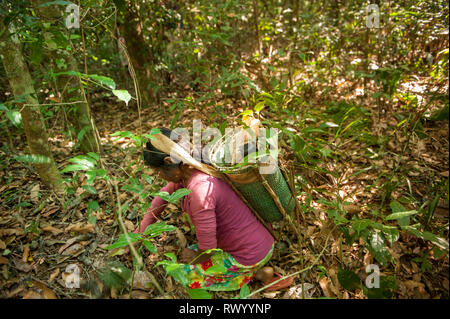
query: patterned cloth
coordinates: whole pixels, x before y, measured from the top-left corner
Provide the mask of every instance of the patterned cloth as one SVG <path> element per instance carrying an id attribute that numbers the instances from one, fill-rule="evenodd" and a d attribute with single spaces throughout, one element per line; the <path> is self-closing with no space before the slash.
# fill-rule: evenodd
<path id="1" fill-rule="evenodd" d="M 179 264 L 177 271 L 177 275 L 173 277 L 184 286 L 195 289 L 200 288 L 215 291 L 231 291 L 240 289 L 243 284 L 248 284 L 255 274 L 258 269 L 268 262 L 272 255 L 274 246 L 272 245 L 271 249 L 263 259 L 254 265 L 243 265 L 237 262 L 232 255 L 222 250 L 215 252 L 207 261 L 197 264 L 192 265 L 186 264 Z M 194 251 L 198 250 L 197 243 L 188 247 Z"/>

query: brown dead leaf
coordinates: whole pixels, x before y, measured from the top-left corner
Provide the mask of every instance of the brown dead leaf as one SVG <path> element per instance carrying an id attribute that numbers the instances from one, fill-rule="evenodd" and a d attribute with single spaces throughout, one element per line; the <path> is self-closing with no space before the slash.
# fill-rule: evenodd
<path id="1" fill-rule="evenodd" d="M 23 299 L 43 299 L 43 298 L 40 293 L 39 293 L 34 290 L 30 289 L 23 295 Z"/>
<path id="2" fill-rule="evenodd" d="M 54 292 L 44 284 L 40 282 L 34 281 L 32 283 L 34 287 L 36 287 L 42 290 L 42 295 L 44 299 L 58 299 Z"/>
<path id="3" fill-rule="evenodd" d="M 54 234 L 58 234 L 64 231 L 62 230 L 57 228 L 49 225 L 47 226 L 46 226 L 40 229 L 44 230 L 42 231 L 52 232 Z"/>
<path id="4" fill-rule="evenodd" d="M 8 264 L 9 261 L 6 257 L 0 256 L 0 265 L 3 264 Z"/>
<path id="5" fill-rule="evenodd" d="M 440 175 L 445 177 L 449 177 L 449 171 L 444 171 L 440 173 Z"/>
<path id="6" fill-rule="evenodd" d="M 60 271 L 59 267 L 58 269 L 57 267 L 54 272 L 50 275 L 49 280 L 49 282 L 51 282 L 59 275 Z"/>
<path id="7" fill-rule="evenodd" d="M 134 299 L 151 299 L 151 296 L 146 292 L 139 290 L 133 290 L 131 294 L 131 298 Z M 123 295 L 122 298 L 124 298 L 124 296 L 126 296 L 127 299 L 129 295 Z"/>
<path id="8" fill-rule="evenodd" d="M 110 291 L 111 295 L 112 300 L 113 299 L 117 299 L 118 297 L 118 295 L 116 290 L 113 286 Z"/>
<path id="9" fill-rule="evenodd" d="M 353 215 L 354 214 L 360 213 L 362 210 L 360 206 L 356 205 L 345 205 L 344 208 L 348 213 Z"/>
<path id="10" fill-rule="evenodd" d="M 80 241 L 84 240 L 89 239 L 89 235 L 85 235 L 80 235 L 72 238 L 67 241 L 64 245 L 59 248 L 58 253 L 60 254 L 68 247 L 74 243 L 78 241 Z"/>
<path id="11" fill-rule="evenodd" d="M 95 228 L 95 225 L 89 223 L 84 225 L 80 222 L 81 223 L 76 223 L 78 224 L 68 226 L 65 230 L 66 232 L 71 231 L 80 233 L 85 234 L 90 232 L 94 232 Z"/>
<path id="12" fill-rule="evenodd" d="M 130 220 L 125 219 L 124 222 L 124 224 L 127 230 L 130 232 L 134 231 L 135 228 L 133 224 Z"/>
<path id="13" fill-rule="evenodd" d="M 32 270 L 32 266 L 28 264 L 23 262 L 20 260 L 13 259 L 15 266 L 18 270 L 25 272 L 30 272 Z"/>
<path id="14" fill-rule="evenodd" d="M 6 297 L 8 298 L 12 298 L 24 290 L 26 288 L 22 285 L 19 286 L 13 289 L 8 293 L 7 293 Z"/>
<path id="15" fill-rule="evenodd" d="M 38 184 L 37 184 L 31 189 L 30 194 L 30 199 L 33 203 L 37 203 L 39 200 L 38 194 L 40 189 L 40 185 Z"/>
<path id="16" fill-rule="evenodd" d="M 27 263 L 30 252 L 30 248 L 28 244 L 24 247 L 24 249 L 22 257 L 22 262 Z"/>
<path id="17" fill-rule="evenodd" d="M 145 290 L 150 288 L 151 286 L 151 280 L 146 273 L 142 271 L 139 271 L 135 273 L 134 280 L 134 288 L 139 289 Z"/>
<path id="18" fill-rule="evenodd" d="M 17 235 L 21 235 L 25 232 L 21 229 L 0 229 L 0 237 L 3 236 Z"/>
<path id="19" fill-rule="evenodd" d="M 324 276 L 319 282 L 319 284 L 323 292 L 325 297 L 332 298 L 336 297 L 336 295 L 332 292 L 331 287 L 331 281 L 327 278 L 329 277 Z"/>
<path id="20" fill-rule="evenodd" d="M 51 208 L 46 211 L 46 212 L 41 215 L 43 217 L 47 217 L 51 215 L 60 209 L 58 208 L 60 207 L 53 207 L 55 208 Z"/>
<path id="21" fill-rule="evenodd" d="M 66 249 L 62 255 L 72 255 L 78 252 L 82 249 L 84 248 L 84 246 L 78 243 L 75 244 Z"/>
<path id="22" fill-rule="evenodd" d="M 183 233 L 177 228 L 175 229 L 175 233 L 179 241 L 179 243 L 180 247 L 185 248 L 187 245 L 187 241 Z"/>
<path id="23" fill-rule="evenodd" d="M 4 249 L 2 250 L 6 249 L 6 246 L 5 241 L 4 243 L 1 239 L 0 242 L 0 249 Z"/>

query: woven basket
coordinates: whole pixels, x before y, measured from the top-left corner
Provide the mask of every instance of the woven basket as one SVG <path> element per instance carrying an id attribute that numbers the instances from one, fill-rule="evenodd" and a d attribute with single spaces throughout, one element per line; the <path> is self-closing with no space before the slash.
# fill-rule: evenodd
<path id="1" fill-rule="evenodd" d="M 225 174 L 230 179 L 233 184 L 242 194 L 248 202 L 259 214 L 266 222 L 275 222 L 283 219 L 283 215 L 272 196 L 263 184 L 260 177 L 258 170 L 262 163 L 250 164 L 234 169 L 227 168 L 219 161 L 213 161 L 219 159 L 218 152 L 225 153 L 221 149 L 225 144 L 223 140 L 211 147 L 210 160 L 211 164 L 219 171 Z M 278 166 L 272 174 L 261 174 L 275 194 L 284 210 L 288 215 L 295 209 L 295 200 L 291 193 L 290 189 Z"/>

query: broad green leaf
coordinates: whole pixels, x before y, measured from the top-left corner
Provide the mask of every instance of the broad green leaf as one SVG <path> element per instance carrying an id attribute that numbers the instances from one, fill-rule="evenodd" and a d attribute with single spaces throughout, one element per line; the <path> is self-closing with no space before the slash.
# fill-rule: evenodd
<path id="1" fill-rule="evenodd" d="M 352 221 L 352 226 L 353 230 L 354 230 L 358 233 L 359 233 L 363 230 L 367 228 L 372 222 L 371 220 L 363 219 L 357 219 L 359 220 Z"/>
<path id="2" fill-rule="evenodd" d="M 212 296 L 214 296 L 205 289 L 192 289 L 188 288 L 188 293 L 192 300 L 193 299 L 212 299 Z"/>
<path id="3" fill-rule="evenodd" d="M 253 113 L 253 111 L 251 110 L 246 110 L 242 112 L 241 111 L 240 115 L 245 116 L 252 115 Z"/>
<path id="4" fill-rule="evenodd" d="M 350 291 L 352 291 L 358 288 L 360 288 L 361 284 L 361 281 L 357 274 L 352 271 L 340 268 L 337 275 L 339 283 L 340 283 L 342 287 Z"/>
<path id="5" fill-rule="evenodd" d="M 76 171 L 86 170 L 86 167 L 84 165 L 76 164 L 72 164 L 67 166 L 61 171 L 62 173 Z"/>
<path id="6" fill-rule="evenodd" d="M 227 272 L 227 268 L 221 265 L 214 265 L 216 266 L 212 266 L 205 270 L 205 274 L 210 275 L 212 275 L 220 273 L 225 273 Z"/>
<path id="7" fill-rule="evenodd" d="M 406 226 L 410 224 L 410 216 L 414 214 L 406 214 L 397 218 L 398 215 L 393 215 L 396 213 L 411 212 L 413 211 L 409 211 L 402 205 L 397 201 L 392 201 L 390 204 L 391 209 L 394 214 L 389 215 L 392 221 L 392 219 L 396 219 L 399 225 L 402 226 Z"/>
<path id="8" fill-rule="evenodd" d="M 170 252 L 166 253 L 163 255 L 167 257 L 173 262 L 176 262 L 177 260 L 177 259 L 174 253 Z"/>
<path id="9" fill-rule="evenodd" d="M 95 167 L 96 163 L 96 160 L 87 156 L 82 155 L 78 155 L 80 156 L 77 156 L 68 160 L 68 161 L 82 166 L 86 170 L 88 170 Z"/>
<path id="10" fill-rule="evenodd" d="M 429 232 L 423 232 L 419 230 L 413 226 L 403 226 L 402 228 L 403 230 L 407 230 L 418 237 L 430 241 L 440 248 L 448 252 L 449 250 L 449 244 L 445 239 L 438 237 L 435 235 Z"/>
<path id="11" fill-rule="evenodd" d="M 93 152 L 88 152 L 87 155 L 88 155 L 97 161 L 101 160 L 100 159 L 99 155 Z"/>
<path id="12" fill-rule="evenodd" d="M 123 288 L 129 281 L 133 273 L 127 268 L 119 261 L 115 261 L 111 262 L 106 266 L 97 271 L 98 274 L 103 283 L 110 288 L 114 288 L 119 289 Z"/>
<path id="13" fill-rule="evenodd" d="M 99 82 L 101 85 L 105 85 L 109 88 L 115 90 L 116 86 L 114 80 L 108 77 L 95 74 L 92 74 L 86 76 L 95 81 Z M 87 75 L 84 75 L 83 73 L 83 77 Z M 114 94 L 114 91 L 113 92 Z"/>
<path id="14" fill-rule="evenodd" d="M 241 288 L 240 291 L 240 298 L 244 299 L 245 298 L 250 294 L 250 290 L 247 284 L 244 283 Z"/>
<path id="15" fill-rule="evenodd" d="M 114 137 L 116 136 L 125 137 L 134 137 L 134 134 L 129 131 L 120 131 L 116 132 L 109 135 Z"/>
<path id="16" fill-rule="evenodd" d="M 128 103 L 131 99 L 132 98 L 128 91 L 126 90 L 113 90 L 112 93 L 122 101 L 124 101 L 128 106 Z"/>
<path id="17" fill-rule="evenodd" d="M 181 198 L 191 193 L 192 191 L 188 189 L 184 188 L 180 189 L 179 189 L 173 193 L 172 194 L 169 201 L 172 203 L 174 203 L 178 201 Z"/>
<path id="18" fill-rule="evenodd" d="M 264 108 L 265 102 L 263 101 L 258 103 L 257 103 L 254 108 L 255 112 L 259 112 Z"/>
<path id="19" fill-rule="evenodd" d="M 88 210 L 91 211 L 97 211 L 99 209 L 99 205 L 97 201 L 90 201 L 88 204 Z"/>
<path id="20" fill-rule="evenodd" d="M 144 239 L 143 244 L 147 250 L 153 253 L 157 253 L 157 251 L 155 247 L 151 242 L 150 240 L 145 240 Z"/>
<path id="21" fill-rule="evenodd" d="M 171 231 L 176 229 L 176 227 L 171 225 L 168 225 L 163 222 L 157 222 L 153 224 L 148 225 L 144 232 L 144 235 L 152 237 L 158 236 L 159 235 L 166 231 Z"/>
<path id="22" fill-rule="evenodd" d="M 28 155 L 24 155 L 16 156 L 15 159 L 22 162 L 25 162 L 37 164 L 41 164 L 50 163 L 50 161 L 51 161 L 49 157 L 41 155 L 37 155 L 31 154 L 33 155 L 26 154 Z"/>
<path id="23" fill-rule="evenodd" d="M 393 276 L 381 276 L 380 279 L 380 287 L 378 288 L 367 288 L 363 286 L 364 293 L 366 294 L 369 299 L 391 299 L 396 288 L 396 282 L 395 275 Z"/>
<path id="24" fill-rule="evenodd" d="M 85 185 L 81 187 L 86 190 L 90 193 L 93 194 L 97 194 L 97 190 L 93 187 L 89 185 Z"/>
<path id="25" fill-rule="evenodd" d="M 128 242 L 125 236 L 125 234 L 120 234 L 119 238 L 117 241 L 110 245 L 105 248 L 108 250 L 109 250 L 126 246 L 128 245 Z M 128 234 L 130 241 L 130 243 L 133 243 L 138 241 L 142 239 L 141 235 L 130 232 Z"/>
<path id="26" fill-rule="evenodd" d="M 158 192 L 156 193 L 152 193 L 151 195 L 160 197 L 162 199 L 166 201 L 169 201 L 170 199 L 171 198 L 169 193 L 167 192 Z"/>
<path id="27" fill-rule="evenodd" d="M 185 274 L 184 269 L 184 264 L 171 263 L 166 265 L 165 264 L 164 268 L 167 274 L 171 276 L 183 285 L 186 286 L 188 285 L 188 281 Z"/>
<path id="28" fill-rule="evenodd" d="M 402 218 L 411 216 L 417 214 L 417 211 L 415 210 L 410 210 L 412 211 L 407 211 L 395 213 L 393 213 L 385 217 L 385 220 L 397 220 Z"/>

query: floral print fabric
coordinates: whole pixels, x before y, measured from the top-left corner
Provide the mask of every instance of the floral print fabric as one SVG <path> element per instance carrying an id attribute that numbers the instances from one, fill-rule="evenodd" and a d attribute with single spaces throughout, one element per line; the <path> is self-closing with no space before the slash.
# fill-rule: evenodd
<path id="1" fill-rule="evenodd" d="M 243 284 L 248 284 L 255 274 L 258 269 L 268 262 L 272 255 L 274 246 L 272 245 L 271 249 L 263 259 L 254 265 L 243 265 L 237 262 L 232 255 L 222 250 L 220 250 L 213 254 L 210 259 L 202 263 L 192 265 L 184 264 L 177 270 L 182 272 L 181 276 L 173 277 L 178 281 L 185 286 L 193 289 L 200 288 L 215 291 L 231 291 L 240 289 Z M 197 244 L 189 246 L 189 249 L 198 250 Z M 178 280 L 177 278 L 183 277 L 183 280 Z"/>

